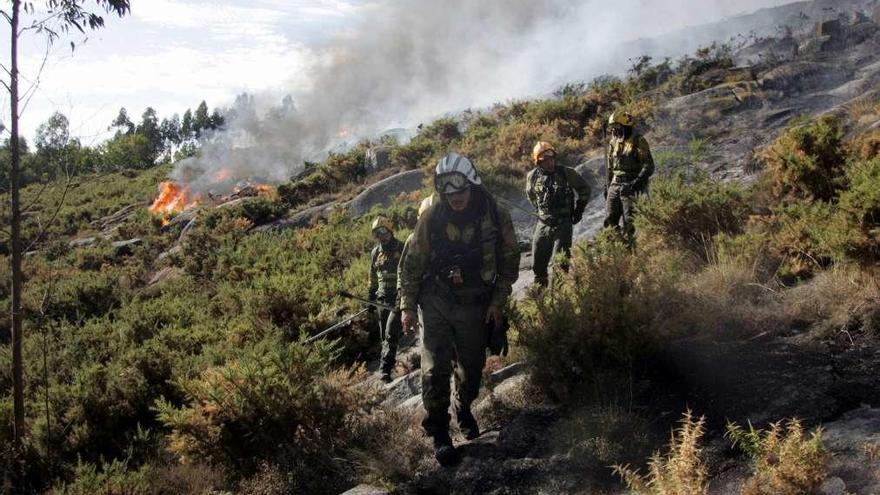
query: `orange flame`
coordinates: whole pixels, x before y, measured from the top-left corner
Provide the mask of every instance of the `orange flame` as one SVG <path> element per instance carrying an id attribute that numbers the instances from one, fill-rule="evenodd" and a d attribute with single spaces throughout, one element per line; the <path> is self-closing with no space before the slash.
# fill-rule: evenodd
<path id="1" fill-rule="evenodd" d="M 214 174 L 212 178 L 214 183 L 221 183 L 227 181 L 233 177 L 233 171 L 228 168 L 224 168 L 219 170 Z"/>
<path id="2" fill-rule="evenodd" d="M 160 184 L 160 194 L 149 208 L 150 213 L 166 215 L 177 213 L 187 208 L 198 204 L 198 198 L 191 196 L 189 188 L 180 186 L 172 181 L 165 181 Z"/>

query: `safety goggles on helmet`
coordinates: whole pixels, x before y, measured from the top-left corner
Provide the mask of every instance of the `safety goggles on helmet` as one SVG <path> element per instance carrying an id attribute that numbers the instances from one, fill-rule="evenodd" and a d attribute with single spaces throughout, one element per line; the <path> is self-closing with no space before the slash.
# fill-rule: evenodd
<path id="1" fill-rule="evenodd" d="M 378 237 L 383 237 L 391 234 L 391 232 L 388 228 L 384 227 L 378 227 L 372 231 L 374 236 L 375 237 L 380 238 Z"/>
<path id="2" fill-rule="evenodd" d="M 457 172 L 452 172 L 436 176 L 435 181 L 435 186 L 438 192 L 445 194 L 457 193 L 466 190 L 470 187 L 470 182 L 464 174 Z"/>
<path id="3" fill-rule="evenodd" d="M 550 150 L 551 151 L 546 151 L 541 154 L 537 159 L 537 163 L 548 161 L 555 160 L 556 156 L 554 151 Z"/>

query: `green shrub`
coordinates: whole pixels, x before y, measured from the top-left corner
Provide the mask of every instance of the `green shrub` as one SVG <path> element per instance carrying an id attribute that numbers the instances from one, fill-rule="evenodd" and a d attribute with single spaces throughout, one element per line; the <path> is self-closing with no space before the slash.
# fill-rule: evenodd
<path id="1" fill-rule="evenodd" d="M 773 255 L 782 260 L 780 275 L 787 277 L 803 277 L 830 265 L 835 259 L 835 252 L 832 248 L 833 245 L 845 245 L 846 241 L 833 240 L 832 236 L 839 232 L 846 234 L 846 230 L 830 228 L 837 219 L 834 207 L 826 202 L 799 201 L 774 208 L 769 227 L 772 235 L 769 249 Z"/>
<path id="2" fill-rule="evenodd" d="M 639 202 L 635 221 L 639 241 L 649 245 L 658 245 L 686 251 L 707 262 L 711 251 L 712 238 L 719 234 L 735 235 L 741 233 L 750 212 L 749 199 L 745 190 L 739 185 L 714 181 L 703 174 L 697 174 L 692 182 L 687 182 L 681 174 L 659 178 L 652 182 L 650 196 Z"/>
<path id="3" fill-rule="evenodd" d="M 870 160 L 854 162 L 847 171 L 849 186 L 840 196 L 839 206 L 850 227 L 858 238 L 853 244 L 847 247 L 848 254 L 854 259 L 866 263 L 871 263 L 880 259 L 880 155 Z"/>
<path id="4" fill-rule="evenodd" d="M 801 199 L 830 201 L 834 199 L 844 185 L 845 150 L 843 144 L 844 129 L 836 117 L 824 116 L 812 121 L 795 123 L 757 156 L 764 163 L 766 170 L 764 179 L 767 183 L 772 197 L 778 200 L 787 199 Z"/>
<path id="5" fill-rule="evenodd" d="M 73 481 L 50 491 L 51 495 L 148 495 L 153 493 L 150 467 L 134 470 L 129 469 L 127 462 L 115 460 L 108 463 L 103 463 L 100 468 L 91 463 L 78 463 L 75 469 Z"/>
<path id="6" fill-rule="evenodd" d="M 532 370 L 535 383 L 551 398 L 562 401 L 579 401 L 582 393 L 607 379 L 612 381 L 632 373 L 639 358 L 650 352 L 653 335 L 651 325 L 654 315 L 652 304 L 658 294 L 667 290 L 649 273 L 645 264 L 634 256 L 619 242 L 603 239 L 594 250 L 579 244 L 575 249 L 568 274 L 558 274 L 551 289 L 532 294 L 516 321 L 518 341 L 528 362 L 539 364 Z"/>
<path id="7" fill-rule="evenodd" d="M 179 382 L 189 402 L 181 408 L 161 399 L 156 406 L 161 421 L 171 430 L 170 449 L 178 455 L 199 459 L 227 467 L 229 472 L 244 475 L 254 474 L 263 462 L 279 464 L 294 472 L 299 491 L 309 493 L 337 493 L 344 488 L 349 475 L 337 459 L 350 439 L 352 422 L 361 414 L 366 413 L 375 400 L 370 389 L 354 386 L 364 378 L 362 369 L 335 370 L 330 366 L 338 352 L 337 347 L 325 342 L 307 343 L 301 342 L 287 343 L 270 338 L 240 353 L 224 365 L 211 368 L 194 378 Z"/>

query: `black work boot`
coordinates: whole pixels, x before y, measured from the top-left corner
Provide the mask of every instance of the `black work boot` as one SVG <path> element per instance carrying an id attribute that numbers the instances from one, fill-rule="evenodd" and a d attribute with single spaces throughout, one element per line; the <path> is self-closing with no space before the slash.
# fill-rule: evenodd
<path id="1" fill-rule="evenodd" d="M 458 452 L 456 450 L 448 433 L 433 436 L 433 442 L 435 453 L 435 458 L 442 467 L 449 467 L 455 465 L 459 460 Z"/>
<path id="2" fill-rule="evenodd" d="M 455 412 L 460 431 L 468 441 L 478 438 L 480 435 L 480 431 L 477 422 L 469 408 L 463 408 Z"/>
<path id="3" fill-rule="evenodd" d="M 442 467 L 450 467 L 458 462 L 458 454 L 453 445 L 449 432 L 449 416 L 445 409 L 441 412 L 439 411 L 429 412 L 423 420 L 422 425 L 426 432 L 432 439 L 435 452 L 435 458 Z"/>
<path id="4" fill-rule="evenodd" d="M 380 380 L 384 383 L 389 383 L 393 381 L 392 370 L 383 368 L 380 373 Z"/>

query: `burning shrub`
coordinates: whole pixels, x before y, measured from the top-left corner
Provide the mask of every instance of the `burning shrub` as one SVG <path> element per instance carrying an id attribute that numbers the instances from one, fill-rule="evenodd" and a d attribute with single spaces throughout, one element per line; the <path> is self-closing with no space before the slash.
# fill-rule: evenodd
<path id="1" fill-rule="evenodd" d="M 339 351 L 334 345 L 326 342 L 307 344 L 300 342 L 287 343 L 270 337 L 252 348 L 246 349 L 226 364 L 208 369 L 196 378 L 179 382 L 190 401 L 179 408 L 161 399 L 156 406 L 161 421 L 172 430 L 170 437 L 170 449 L 184 458 L 197 458 L 224 466 L 237 477 L 254 474 L 263 462 L 276 463 L 292 473 L 300 493 L 339 493 L 351 475 L 337 458 L 351 440 L 353 422 L 376 402 L 373 392 L 367 388 L 354 386 L 365 377 L 362 369 L 333 370 L 330 365 Z"/>

